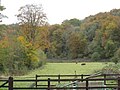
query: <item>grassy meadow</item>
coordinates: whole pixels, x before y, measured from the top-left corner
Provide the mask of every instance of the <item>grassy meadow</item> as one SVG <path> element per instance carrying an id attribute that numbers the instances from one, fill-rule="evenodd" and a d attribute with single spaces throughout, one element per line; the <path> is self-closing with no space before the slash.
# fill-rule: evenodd
<path id="1" fill-rule="evenodd" d="M 83 63 L 85 62 L 83 62 L 81 63 L 76 63 L 78 64 L 74 63 L 48 63 L 44 66 L 41 68 L 39 68 L 28 73 L 26 76 L 35 76 L 36 74 L 40 74 L 38 75 L 43 74 L 58 74 L 56 75 L 61 74 L 75 74 L 75 70 L 76 72 L 76 74 L 90 74 L 94 73 L 94 71 L 98 70 L 103 68 L 104 66 L 109 65 L 109 63 L 101 62 L 86 62 L 84 63 L 87 65 L 80 65 Z"/>
<path id="2" fill-rule="evenodd" d="M 14 79 L 35 79 L 35 76 L 36 74 L 41 75 L 45 74 L 48 75 L 54 74 L 55 75 L 62 74 L 60 75 L 65 74 L 75 74 L 75 70 L 76 72 L 76 74 L 92 74 L 97 70 L 101 69 L 105 66 L 110 64 L 111 63 L 99 62 L 83 62 L 79 63 L 75 64 L 77 63 L 48 63 L 42 67 L 32 71 L 23 76 L 18 76 L 16 77 L 15 75 Z M 24 82 L 23 83 L 17 82 L 15 82 L 14 85 L 14 87 L 26 87 L 26 86 L 28 87 L 32 85 L 34 83 L 32 82 L 26 82 L 28 83 Z M 32 78 L 24 78 L 26 77 L 34 77 Z M 87 65 L 80 65 L 84 63 Z M 5 89 L 0 89 L 1 90 L 7 90 Z"/>

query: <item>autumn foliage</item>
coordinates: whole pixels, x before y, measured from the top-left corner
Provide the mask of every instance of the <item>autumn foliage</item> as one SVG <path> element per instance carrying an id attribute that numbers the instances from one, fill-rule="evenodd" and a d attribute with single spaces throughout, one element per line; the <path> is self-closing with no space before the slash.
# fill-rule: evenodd
<path id="1" fill-rule="evenodd" d="M 41 66 L 45 63 L 46 58 L 51 59 L 76 59 L 83 58 L 88 59 L 92 61 L 99 61 L 104 60 L 109 61 L 111 60 L 116 63 L 120 62 L 120 13 L 120 9 L 114 9 L 109 12 L 98 13 L 98 14 L 86 17 L 85 19 L 81 20 L 74 18 L 69 20 L 65 20 L 60 24 L 49 25 L 46 20 L 47 20 L 46 14 L 44 13 L 41 5 L 35 5 L 31 4 L 33 5 L 26 5 L 20 8 L 17 17 L 20 23 L 8 25 L 0 25 L 0 69 L 0 73 L 3 74 L 23 74 L 30 70 L 37 68 Z"/>

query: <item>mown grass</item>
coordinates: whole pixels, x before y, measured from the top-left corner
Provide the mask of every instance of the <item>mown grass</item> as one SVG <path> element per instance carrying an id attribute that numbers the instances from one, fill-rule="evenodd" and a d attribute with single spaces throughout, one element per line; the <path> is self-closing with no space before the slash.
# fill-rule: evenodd
<path id="1" fill-rule="evenodd" d="M 35 76 L 37 73 L 38 75 L 45 74 L 58 74 L 56 75 L 61 74 L 75 74 L 75 70 L 76 72 L 76 74 L 90 74 L 94 73 L 94 71 L 98 70 L 103 68 L 104 66 L 109 65 L 109 63 L 101 62 L 83 62 L 81 63 L 76 63 L 78 64 L 74 63 L 48 63 L 43 67 L 32 71 L 28 74 L 25 76 Z M 87 64 L 85 65 L 80 65 L 83 63 Z"/>

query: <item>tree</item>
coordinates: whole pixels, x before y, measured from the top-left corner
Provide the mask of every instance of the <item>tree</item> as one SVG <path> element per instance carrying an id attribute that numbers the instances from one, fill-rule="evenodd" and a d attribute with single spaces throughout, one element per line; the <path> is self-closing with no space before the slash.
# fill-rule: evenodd
<path id="1" fill-rule="evenodd" d="M 0 18 L 0 22 L 2 22 L 2 18 L 6 18 L 8 16 L 3 15 L 1 12 L 2 11 L 6 9 L 4 6 L 0 6 Z"/>
<path id="2" fill-rule="evenodd" d="M 42 50 L 43 50 L 47 47 L 48 41 L 47 42 L 48 37 L 46 36 L 48 36 L 48 32 L 47 29 L 48 31 L 47 21 L 46 22 L 47 18 L 46 15 L 43 11 L 43 9 L 41 5 L 36 5 L 32 4 L 30 5 L 26 5 L 20 8 L 19 10 L 19 14 L 17 16 L 19 21 L 20 33 L 17 39 L 21 44 L 23 50 L 24 48 L 24 53 L 26 57 L 26 65 L 29 69 L 33 69 L 39 66 L 42 61 L 41 59 L 44 57 L 46 56 L 44 55 Z"/>
<path id="3" fill-rule="evenodd" d="M 69 51 L 69 55 L 71 55 L 68 57 L 74 58 L 72 59 L 79 58 L 83 57 L 82 53 L 83 55 L 87 44 L 87 41 L 84 35 L 83 35 L 79 32 L 72 32 L 70 36 L 69 34 L 69 39 L 67 41 Z"/>
<path id="4" fill-rule="evenodd" d="M 36 5 L 30 4 L 32 5 L 26 5 L 20 8 L 19 10 L 19 14 L 17 15 L 19 22 L 20 20 L 19 24 L 21 28 L 21 32 L 22 34 L 29 43 L 30 41 L 33 46 L 37 43 L 36 42 L 38 39 L 40 31 L 39 27 L 44 26 L 42 25 L 46 25 L 47 21 L 46 23 L 47 18 L 45 12 L 44 14 L 43 9 L 41 5 Z"/>
<path id="5" fill-rule="evenodd" d="M 119 61 L 120 63 L 120 48 L 118 48 L 118 49 L 114 54 L 114 55 L 111 59 L 116 65 Z"/>
<path id="6" fill-rule="evenodd" d="M 65 20 L 61 23 L 64 24 L 69 24 L 75 26 L 80 26 L 81 22 L 79 19 L 74 18 L 69 20 Z"/>

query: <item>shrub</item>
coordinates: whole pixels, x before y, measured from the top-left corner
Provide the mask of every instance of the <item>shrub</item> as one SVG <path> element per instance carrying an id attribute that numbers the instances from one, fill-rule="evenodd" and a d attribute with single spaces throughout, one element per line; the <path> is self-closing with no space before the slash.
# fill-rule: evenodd
<path id="1" fill-rule="evenodd" d="M 116 65 L 119 61 L 120 63 L 120 48 L 113 54 L 115 55 L 111 58 L 111 62 L 112 60 Z"/>
<path id="2" fill-rule="evenodd" d="M 91 59 L 95 60 L 96 61 L 100 59 L 100 54 L 98 52 L 94 52 L 91 57 Z"/>
<path id="3" fill-rule="evenodd" d="M 111 60 L 113 62 L 116 64 L 120 61 L 119 60 L 117 57 L 112 57 Z"/>
<path id="4" fill-rule="evenodd" d="M 104 67 L 100 70 L 95 71 L 95 73 L 108 74 L 120 74 L 119 66 L 120 67 L 119 65 L 110 64 L 110 65 Z"/>

